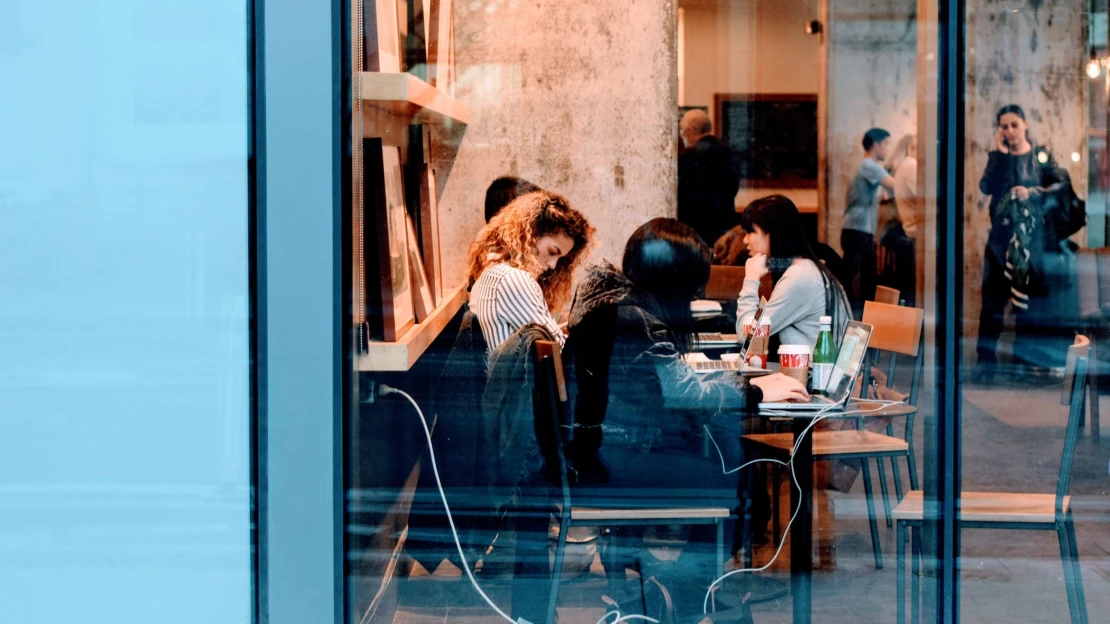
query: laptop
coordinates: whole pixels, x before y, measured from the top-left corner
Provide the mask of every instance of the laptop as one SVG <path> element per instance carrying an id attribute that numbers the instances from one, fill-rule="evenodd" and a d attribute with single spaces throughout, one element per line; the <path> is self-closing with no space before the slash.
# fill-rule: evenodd
<path id="1" fill-rule="evenodd" d="M 864 361 L 872 331 L 872 326 L 851 320 L 848 324 L 824 396 L 812 394 L 808 402 L 768 402 L 759 404 L 760 410 L 807 411 L 830 409 L 843 409 L 851 395 L 856 379 L 859 374 Z"/>
<path id="2" fill-rule="evenodd" d="M 744 365 L 754 337 L 754 331 L 745 338 L 739 357 L 735 359 L 728 359 L 710 360 L 706 358 L 687 358 L 686 363 L 698 373 L 707 373 L 720 370 L 741 372 L 746 375 L 762 375 L 770 373 L 762 368 L 751 367 Z M 762 299 L 750 324 L 754 327 L 758 327 L 759 323 L 763 316 L 766 301 Z M 736 344 L 737 335 L 729 334 L 721 334 L 722 337 L 727 336 L 733 337 L 732 345 Z M 697 342 L 698 346 L 703 346 L 700 333 Z"/>

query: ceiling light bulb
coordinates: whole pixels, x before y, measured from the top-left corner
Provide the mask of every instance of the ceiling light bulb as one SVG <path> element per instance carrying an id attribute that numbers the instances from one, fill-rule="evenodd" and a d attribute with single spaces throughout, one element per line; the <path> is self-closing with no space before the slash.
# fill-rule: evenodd
<path id="1" fill-rule="evenodd" d="M 1080 154 L 1077 152 L 1073 152 L 1071 156 L 1072 161 L 1077 163 L 1080 162 L 1081 158 Z"/>
<path id="2" fill-rule="evenodd" d="M 1094 79 L 1098 78 L 1101 74 L 1102 69 L 1100 64 L 1097 60 L 1091 59 L 1086 67 L 1086 72 L 1090 79 Z"/>

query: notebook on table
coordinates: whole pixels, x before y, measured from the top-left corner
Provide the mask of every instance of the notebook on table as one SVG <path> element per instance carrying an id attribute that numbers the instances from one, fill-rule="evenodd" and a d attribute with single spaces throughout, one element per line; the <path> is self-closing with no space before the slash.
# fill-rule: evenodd
<path id="1" fill-rule="evenodd" d="M 758 404 L 761 410 L 769 410 L 812 411 L 828 409 L 842 409 L 847 404 L 864 361 L 872 330 L 872 326 L 851 320 L 848 324 L 824 395 L 811 395 L 810 400 L 805 402 L 766 402 Z"/>

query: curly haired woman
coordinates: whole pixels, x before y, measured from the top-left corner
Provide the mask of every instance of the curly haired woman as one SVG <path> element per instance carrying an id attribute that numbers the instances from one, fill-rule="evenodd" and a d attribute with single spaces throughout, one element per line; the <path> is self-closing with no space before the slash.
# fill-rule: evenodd
<path id="1" fill-rule="evenodd" d="M 477 317 L 490 352 L 494 351 L 517 330 L 531 322 L 545 327 L 561 345 L 565 339 L 553 314 L 562 308 L 570 299 L 574 271 L 587 255 L 595 231 L 582 214 L 570 207 L 566 199 L 559 195 L 545 191 L 537 191 L 515 199 L 491 220 L 479 233 L 468 252 L 469 275 L 474 282 L 470 297 L 470 308 Z"/>

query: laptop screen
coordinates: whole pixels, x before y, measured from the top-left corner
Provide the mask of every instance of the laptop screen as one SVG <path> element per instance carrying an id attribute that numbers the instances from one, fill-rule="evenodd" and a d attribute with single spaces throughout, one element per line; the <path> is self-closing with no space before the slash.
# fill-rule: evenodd
<path id="1" fill-rule="evenodd" d="M 839 401 L 846 397 L 851 390 L 852 384 L 860 371 L 870 338 L 871 326 L 852 321 L 848 325 L 826 390 L 827 394 L 831 399 Z"/>
<path id="2" fill-rule="evenodd" d="M 766 304 L 766 299 L 761 297 L 756 311 L 750 323 L 752 330 L 744 339 L 743 345 L 740 352 L 739 363 L 741 367 L 746 363 L 749 349 L 750 349 L 756 331 L 763 316 Z M 743 331 L 742 326 L 739 330 Z"/>

